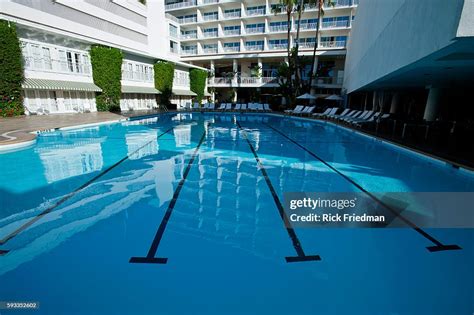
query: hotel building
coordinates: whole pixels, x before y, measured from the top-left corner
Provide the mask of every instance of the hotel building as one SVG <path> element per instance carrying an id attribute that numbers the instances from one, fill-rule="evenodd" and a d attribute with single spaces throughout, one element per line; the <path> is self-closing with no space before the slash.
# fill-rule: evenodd
<path id="1" fill-rule="evenodd" d="M 169 35 L 162 1 L 141 2 L 137 0 L 85 0 L 81 1 L 63 0 L 1 0 L 0 5 L 0 19 L 15 22 L 22 49 L 25 75 L 23 86 L 25 112 L 28 114 L 69 113 L 96 111 L 95 93 L 102 91 L 93 81 L 89 51 L 92 44 L 99 44 L 117 48 L 123 52 L 122 77 L 122 95 L 120 104 L 121 110 L 136 110 L 157 108 L 157 91 L 154 82 L 153 64 L 158 60 L 167 60 L 175 63 L 175 75 L 172 101 L 178 106 L 191 102 L 191 97 L 195 95 L 189 88 L 189 69 L 194 66 L 181 62 L 178 56 L 169 50 L 167 40 Z"/>
<path id="2" fill-rule="evenodd" d="M 166 0 L 164 6 L 169 25 L 169 50 L 179 56 L 181 61 L 209 69 L 211 74 L 208 80 L 208 87 L 214 98 L 220 101 L 246 102 L 265 94 L 276 94 L 275 89 L 278 85 L 276 77 L 278 65 L 287 60 L 287 44 L 294 48 L 298 21 L 296 12 L 291 19 L 291 34 L 289 44 L 287 38 L 287 18 L 285 12 L 275 14 L 273 8 L 279 4 L 279 0 Z M 340 93 L 343 83 L 346 48 L 359 0 L 334 0 L 332 5 L 325 5 L 317 44 L 315 39 L 318 13 L 317 6 L 306 4 L 301 20 L 300 33 L 300 55 L 312 57 L 314 45 L 318 44 L 317 55 L 317 78 L 313 83 L 314 92 L 318 94 Z M 302 76 L 305 80 L 312 65 L 308 65 Z"/>

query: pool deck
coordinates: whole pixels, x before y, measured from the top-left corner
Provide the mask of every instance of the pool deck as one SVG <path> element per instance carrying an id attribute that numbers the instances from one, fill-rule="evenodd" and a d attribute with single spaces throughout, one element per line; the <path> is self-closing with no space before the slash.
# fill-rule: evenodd
<path id="1" fill-rule="evenodd" d="M 35 131 L 49 130 L 59 128 L 80 125 L 116 121 L 131 117 L 156 114 L 160 111 L 135 111 L 123 113 L 99 112 L 76 114 L 35 115 L 31 116 L 25 116 L 4 118 L 0 118 L 0 148 L 15 145 L 19 145 L 33 141 L 36 137 Z"/>

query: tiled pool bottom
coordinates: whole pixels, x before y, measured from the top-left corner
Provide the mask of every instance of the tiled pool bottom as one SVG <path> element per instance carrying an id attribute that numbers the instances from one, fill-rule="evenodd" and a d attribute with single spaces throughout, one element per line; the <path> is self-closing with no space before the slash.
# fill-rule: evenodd
<path id="1" fill-rule="evenodd" d="M 463 250 L 432 253 L 425 249 L 433 243 L 412 229 L 294 229 L 294 237 L 285 228 L 277 206 L 285 191 L 357 191 L 357 187 L 331 168 L 335 169 L 369 191 L 474 191 L 474 180 L 470 175 L 327 124 L 266 115 L 172 114 L 143 120 L 41 134 L 35 147 L 0 155 L 0 228 L 1 250 L 10 251 L 0 257 L 0 301 L 38 301 L 41 309 L 24 313 L 49 314 L 455 314 L 471 314 L 473 309 L 474 273 L 473 230 L 434 229 L 425 231 L 444 244 L 458 244 Z M 306 256 L 319 256 L 321 260 L 287 263 L 286 257 L 296 256 L 295 235 Z M 132 257 L 151 258 L 144 262 L 133 261 Z"/>

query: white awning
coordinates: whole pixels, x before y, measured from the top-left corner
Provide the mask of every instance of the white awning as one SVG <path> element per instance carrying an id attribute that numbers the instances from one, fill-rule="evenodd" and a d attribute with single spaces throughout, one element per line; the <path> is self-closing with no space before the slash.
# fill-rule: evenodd
<path id="1" fill-rule="evenodd" d="M 21 88 L 28 89 L 53 90 L 79 91 L 100 92 L 102 91 L 98 86 L 93 83 L 80 82 L 70 81 L 63 81 L 55 80 L 41 79 L 25 78 Z"/>
<path id="2" fill-rule="evenodd" d="M 122 93 L 130 93 L 149 94 L 160 94 L 162 93 L 158 90 L 152 87 L 134 86 L 126 86 L 122 85 L 121 89 Z"/>
<path id="3" fill-rule="evenodd" d="M 181 96 L 197 96 L 197 94 L 189 90 L 173 89 L 172 92 L 174 95 Z"/>

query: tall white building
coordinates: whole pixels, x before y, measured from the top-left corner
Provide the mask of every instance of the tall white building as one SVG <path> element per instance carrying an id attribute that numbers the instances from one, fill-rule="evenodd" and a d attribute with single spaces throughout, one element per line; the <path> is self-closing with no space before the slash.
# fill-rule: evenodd
<path id="1" fill-rule="evenodd" d="M 231 101 L 249 101 L 257 90 L 260 94 L 273 93 L 278 84 L 276 80 L 276 73 L 278 65 L 286 60 L 287 53 L 286 48 L 288 44 L 293 48 L 296 36 L 297 17 L 296 12 L 291 19 L 291 33 L 290 44 L 287 40 L 287 18 L 285 13 L 274 14 L 272 8 L 279 4 L 279 0 L 165 0 L 165 12 L 168 19 L 170 52 L 180 56 L 181 61 L 208 68 L 212 75 L 208 81 L 208 88 L 214 88 L 217 99 Z M 317 93 L 332 93 L 340 91 L 343 81 L 346 46 L 356 11 L 358 0 L 333 0 L 334 5 L 324 7 L 318 44 L 317 59 L 318 79 L 313 82 Z M 300 31 L 300 55 L 312 56 L 315 40 L 318 11 L 315 6 L 306 5 L 302 15 Z M 309 65 L 303 76 L 304 80 L 310 69 Z"/>
<path id="2" fill-rule="evenodd" d="M 23 54 L 25 73 L 24 92 L 26 113 L 70 113 L 96 110 L 95 93 L 102 91 L 93 82 L 89 51 L 92 44 L 100 44 L 121 49 L 124 56 L 122 67 L 122 93 L 121 106 L 122 110 L 139 109 L 149 109 L 157 106 L 156 96 L 159 92 L 154 87 L 153 64 L 159 59 L 175 62 L 175 79 L 173 91 L 173 100 L 178 106 L 190 102 L 194 93 L 189 90 L 189 70 L 192 66 L 180 61 L 177 55 L 170 52 L 168 44 L 168 24 L 165 17 L 163 0 L 143 2 L 131 0 L 1 0 L 0 5 L 0 18 L 15 22 L 20 40 Z"/>
<path id="3" fill-rule="evenodd" d="M 390 110 L 392 114 L 397 114 L 403 105 L 412 103 L 410 112 L 415 107 L 419 107 L 419 118 L 431 121 L 438 119 L 441 113 L 445 119 L 457 120 L 467 118 L 469 110 L 474 115 L 471 102 L 467 101 L 468 97 L 472 98 L 472 87 L 474 83 L 474 0 L 420 0 L 416 1 L 402 0 L 379 1 L 375 0 L 361 0 L 351 36 L 345 68 L 344 87 L 354 105 L 363 103 L 367 106 L 384 103 Z M 447 107 L 456 108 L 448 112 L 442 113 L 442 102 Z M 458 117 L 453 116 L 458 111 Z"/>

